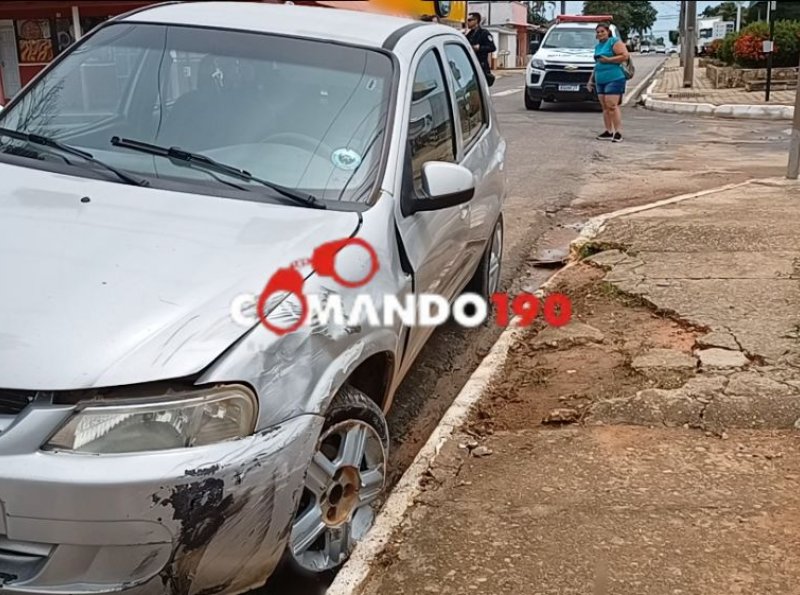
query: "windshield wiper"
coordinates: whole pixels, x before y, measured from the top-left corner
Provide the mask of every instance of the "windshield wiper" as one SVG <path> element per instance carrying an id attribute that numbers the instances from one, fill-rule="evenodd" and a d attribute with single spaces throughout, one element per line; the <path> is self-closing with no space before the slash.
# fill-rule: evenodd
<path id="1" fill-rule="evenodd" d="M 113 173 L 121 180 L 129 185 L 146 186 L 150 183 L 145 179 L 134 176 L 104 162 L 95 158 L 91 153 L 76 148 L 52 138 L 32 133 L 27 133 L 15 130 L 0 127 L 0 136 L 6 136 L 14 139 L 28 142 L 32 144 L 57 149 L 64 153 L 81 158 L 81 159 L 99 166 Z"/>
<path id="2" fill-rule="evenodd" d="M 294 203 L 307 207 L 322 209 L 327 209 L 326 205 L 313 195 L 300 192 L 254 176 L 250 172 L 217 161 L 203 154 L 183 150 L 176 147 L 166 147 L 135 140 L 114 136 L 111 140 L 112 145 L 163 157 L 191 166 L 233 177 L 248 182 L 254 182 L 269 188 L 278 194 L 289 199 Z"/>

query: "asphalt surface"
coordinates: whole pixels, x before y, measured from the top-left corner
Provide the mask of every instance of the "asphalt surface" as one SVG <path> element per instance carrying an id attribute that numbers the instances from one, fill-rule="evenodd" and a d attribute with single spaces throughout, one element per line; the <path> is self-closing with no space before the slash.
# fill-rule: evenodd
<path id="1" fill-rule="evenodd" d="M 725 121 L 660 114 L 633 107 L 624 108 L 625 142 L 619 145 L 594 140 L 603 129 L 600 107 L 592 104 L 545 104 L 540 111 L 526 111 L 523 101 L 524 75 L 520 72 L 499 77 L 492 90 L 493 99 L 508 146 L 509 194 L 505 210 L 506 237 L 502 279 L 503 289 L 511 294 L 534 289 L 554 271 L 530 267 L 531 256 L 544 247 L 563 248 L 574 235 L 574 228 L 593 215 L 678 194 L 708 188 L 757 175 L 778 175 L 788 146 L 787 123 Z M 396 482 L 503 329 L 492 326 L 468 330 L 446 325 L 435 332 L 398 391 L 389 418 L 392 440 L 390 482 Z M 251 595 L 307 595 L 324 592 L 324 586 L 281 571 L 266 586 Z M 663 63 L 664 56 L 636 56 L 636 77 L 628 86 L 633 89 Z"/>

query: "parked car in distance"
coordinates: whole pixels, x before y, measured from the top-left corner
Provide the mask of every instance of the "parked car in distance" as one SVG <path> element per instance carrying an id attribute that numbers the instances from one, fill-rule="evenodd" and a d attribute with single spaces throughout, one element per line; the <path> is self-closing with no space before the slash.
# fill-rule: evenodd
<path id="1" fill-rule="evenodd" d="M 646 54 L 651 53 L 651 47 L 649 46 L 641 46 L 639 52 L 642 54 Z"/>
<path id="2" fill-rule="evenodd" d="M 662 45 L 657 45 L 655 48 L 655 53 L 660 54 L 666 54 L 666 46 Z"/>
<path id="3" fill-rule="evenodd" d="M 258 294 L 281 267 L 302 266 L 306 295 L 338 296 L 349 305 L 366 292 L 384 321 L 381 298 L 434 293 L 452 301 L 466 289 L 487 299 L 500 287 L 506 147 L 479 63 L 463 35 L 453 28 L 363 12 L 266 3 L 204 2 L 154 5 L 104 22 L 68 49 L 0 111 L 0 349 L 0 591 L 4 594 L 50 595 L 242 593 L 261 586 L 281 561 L 312 574 L 339 567 L 373 523 L 375 502 L 384 491 L 390 438 L 385 417 L 400 382 L 434 329 L 403 321 L 374 326 L 366 316 L 344 326 L 314 320 L 284 335 L 256 322 L 243 327 L 231 310 L 237 296 Z M 357 238 L 373 248 L 380 263 L 368 285 L 354 289 L 304 265 L 322 244 Z M 372 269 L 371 253 L 346 247 L 334 256 L 342 276 Z M 300 320 L 295 299 L 282 293 L 263 312 L 273 322 Z"/>
<path id="4" fill-rule="evenodd" d="M 666 53 L 669 55 L 677 54 L 678 53 L 678 49 L 675 47 L 674 46 L 667 48 L 667 49 Z"/>

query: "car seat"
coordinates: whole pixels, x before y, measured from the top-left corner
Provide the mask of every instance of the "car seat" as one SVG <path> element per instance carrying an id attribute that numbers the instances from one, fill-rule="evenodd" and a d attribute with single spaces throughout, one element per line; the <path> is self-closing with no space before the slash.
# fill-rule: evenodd
<path id="1" fill-rule="evenodd" d="M 230 124 L 233 119 L 241 117 L 231 108 L 226 91 L 226 64 L 216 56 L 209 55 L 204 57 L 198 68 L 197 85 L 195 89 L 180 96 L 169 111 L 161 131 L 157 136 L 156 143 L 171 146 L 176 146 L 192 152 L 231 144 Z"/>

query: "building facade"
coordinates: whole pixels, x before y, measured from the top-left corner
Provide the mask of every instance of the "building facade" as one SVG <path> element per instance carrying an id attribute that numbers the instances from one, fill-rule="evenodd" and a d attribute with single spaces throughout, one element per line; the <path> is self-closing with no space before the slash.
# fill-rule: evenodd
<path id="1" fill-rule="evenodd" d="M 27 0 L 23 1 L 0 1 L 0 73 L 1 93 L 7 98 L 13 96 L 47 64 L 83 34 L 108 18 L 150 3 L 138 0 L 111 1 L 97 0 L 65 1 Z"/>
<path id="2" fill-rule="evenodd" d="M 103 21 L 134 9 L 159 2 L 151 0 L 22 0 L 0 1 L 0 104 L 4 104 L 8 98 L 12 97 L 54 58 L 87 32 Z M 420 18 L 424 16 L 435 16 L 443 23 L 462 28 L 466 21 L 466 1 L 397 0 L 355 0 L 351 1 L 297 1 L 292 4 L 305 4 L 355 10 L 365 10 Z M 285 4 L 287 0 L 249 0 Z"/>
<path id="3" fill-rule="evenodd" d="M 724 39 L 727 34 L 735 31 L 735 22 L 731 21 L 724 21 L 721 16 L 699 19 L 697 23 L 697 51 L 702 54 L 708 46 L 716 40 Z"/>
<path id="4" fill-rule="evenodd" d="M 529 41 L 533 36 L 537 36 L 543 29 L 528 23 L 528 7 L 525 2 L 513 1 L 503 1 L 481 2 L 469 1 L 469 12 L 477 12 L 481 14 L 484 27 L 491 31 L 494 37 L 497 50 L 493 56 L 493 67 L 498 69 L 523 67 L 527 64 L 529 55 Z"/>

